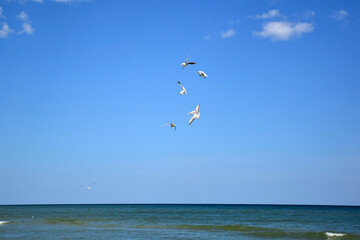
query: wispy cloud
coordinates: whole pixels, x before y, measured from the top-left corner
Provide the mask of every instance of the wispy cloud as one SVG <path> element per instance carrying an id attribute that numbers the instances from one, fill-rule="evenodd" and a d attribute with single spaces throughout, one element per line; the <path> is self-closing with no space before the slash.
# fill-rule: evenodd
<path id="1" fill-rule="evenodd" d="M 35 30 L 34 30 L 30 24 L 25 22 L 25 23 L 22 24 L 23 29 L 17 33 L 20 34 L 25 33 L 30 35 L 34 33 Z"/>
<path id="2" fill-rule="evenodd" d="M 7 38 L 9 34 L 13 32 L 13 30 L 9 28 L 9 26 L 5 23 L 3 23 L 3 25 L 1 29 L 0 30 L 0 38 Z"/>
<path id="3" fill-rule="evenodd" d="M 225 21 L 228 25 L 232 25 L 237 24 L 240 22 L 240 19 L 232 19 L 228 20 L 225 20 Z"/>
<path id="4" fill-rule="evenodd" d="M 285 21 L 280 21 L 282 22 L 269 22 L 264 24 L 263 26 L 263 30 L 259 32 L 253 32 L 254 35 L 262 37 L 271 39 L 273 41 L 285 41 L 289 40 L 294 37 L 300 37 L 303 33 L 307 33 L 311 32 L 315 29 L 314 28 L 313 24 L 309 23 L 293 23 Z"/>
<path id="5" fill-rule="evenodd" d="M 221 35 L 222 38 L 226 38 L 233 37 L 236 33 L 237 32 L 232 29 L 230 29 L 224 32 L 222 30 Z"/>
<path id="6" fill-rule="evenodd" d="M 23 11 L 16 17 L 19 19 L 23 21 L 29 21 L 29 18 L 26 12 L 24 11 Z"/>
<path id="7" fill-rule="evenodd" d="M 253 18 L 258 19 L 269 19 L 277 17 L 281 17 L 282 16 L 278 9 L 272 9 L 267 12 L 253 16 Z"/>
<path id="8" fill-rule="evenodd" d="M 304 17 L 307 18 L 311 18 L 315 16 L 315 11 L 311 10 L 306 10 L 303 14 Z"/>
<path id="9" fill-rule="evenodd" d="M 5 18 L 5 16 L 3 14 L 3 9 L 1 5 L 0 8 L 0 18 Z"/>
<path id="10" fill-rule="evenodd" d="M 29 17 L 25 11 L 23 11 L 16 17 L 19 19 L 22 21 L 23 21 L 22 26 L 22 30 L 17 33 L 20 34 L 24 34 L 22 33 L 28 34 L 30 35 L 34 33 L 35 29 L 32 27 L 31 22 L 29 18 Z"/>
<path id="11" fill-rule="evenodd" d="M 204 37 L 203 40 L 210 40 L 212 38 L 210 37 L 212 36 L 208 35 Z"/>
<path id="12" fill-rule="evenodd" d="M 10 29 L 10 28 L 7 23 L 2 23 L 2 27 L 0 29 L 0 38 L 7 38 L 10 33 L 14 32 L 14 30 Z M 3 9 L 1 5 L 0 8 L 0 19 L 4 19 L 6 18 L 3 14 Z"/>
<path id="13" fill-rule="evenodd" d="M 42 0 L 33 0 L 33 2 L 43 3 L 42 2 L 44 1 Z"/>
<path id="14" fill-rule="evenodd" d="M 343 20 L 348 16 L 348 12 L 345 10 L 337 10 L 339 11 L 335 11 L 330 17 L 332 18 L 341 21 L 339 20 Z"/>

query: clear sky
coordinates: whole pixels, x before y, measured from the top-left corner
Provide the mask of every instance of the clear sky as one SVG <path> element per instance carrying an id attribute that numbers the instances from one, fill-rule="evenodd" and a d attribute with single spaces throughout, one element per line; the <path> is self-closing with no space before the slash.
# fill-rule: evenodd
<path id="1" fill-rule="evenodd" d="M 193 1 L 152 1 L 0 0 L 0 204 L 40 203 L 197 203 L 360 204 L 360 1 L 341 0 L 305 1 L 301 0 Z M 200 104 L 201 117 L 189 126 L 187 113 L 195 109 Z M 198 64 L 181 69 L 180 63 L 188 56 Z M 181 96 L 178 80 L 184 85 L 189 94 Z M 176 134 L 169 126 L 160 125 L 173 121 L 177 126 Z M 205 71 L 209 77 L 205 79 L 196 76 L 199 70 Z M 94 188 L 90 190 L 79 187 L 95 182 Z"/>

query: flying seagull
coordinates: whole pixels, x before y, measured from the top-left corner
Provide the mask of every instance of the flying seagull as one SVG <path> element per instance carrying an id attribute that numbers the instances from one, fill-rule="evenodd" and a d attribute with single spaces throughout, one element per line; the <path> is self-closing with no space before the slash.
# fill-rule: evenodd
<path id="1" fill-rule="evenodd" d="M 92 186 L 95 185 L 96 182 L 93 182 L 90 186 L 86 186 L 82 185 L 80 186 L 89 190 L 91 190 Z"/>
<path id="2" fill-rule="evenodd" d="M 189 122 L 189 126 L 195 119 L 195 118 L 199 119 L 200 118 L 200 114 L 199 109 L 200 105 L 197 105 L 196 109 L 193 111 L 187 114 L 189 115 L 193 115 L 190 120 Z"/>
<path id="3" fill-rule="evenodd" d="M 186 89 L 182 86 L 180 82 L 178 80 L 178 84 L 181 86 L 182 90 L 181 92 L 180 90 L 180 94 L 183 95 L 187 94 L 187 93 Z"/>
<path id="4" fill-rule="evenodd" d="M 170 128 L 174 127 L 176 132 L 176 125 L 172 123 L 167 123 L 161 126 L 164 126 L 168 124 L 170 124 Z"/>
<path id="5" fill-rule="evenodd" d="M 184 68 L 188 65 L 192 65 L 197 63 L 193 62 L 187 62 L 187 61 L 189 57 L 188 55 L 186 59 L 185 61 L 186 62 L 184 62 L 179 65 L 183 66 L 181 67 Z"/>
<path id="6" fill-rule="evenodd" d="M 200 71 L 196 72 L 198 73 L 200 77 L 204 77 L 205 80 L 207 76 L 208 77 L 205 73 L 206 72 Z"/>

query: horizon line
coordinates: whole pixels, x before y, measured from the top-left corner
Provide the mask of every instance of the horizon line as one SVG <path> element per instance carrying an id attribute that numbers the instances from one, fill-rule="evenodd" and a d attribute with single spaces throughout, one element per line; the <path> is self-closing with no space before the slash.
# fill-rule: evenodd
<path id="1" fill-rule="evenodd" d="M 360 205 L 351 205 L 343 204 L 345 205 L 337 204 L 275 204 L 270 203 L 266 204 L 262 204 L 240 203 L 51 203 L 47 204 L 41 203 L 22 203 L 20 204 L 0 204 L 0 206 L 40 206 L 73 205 L 226 205 L 251 206 L 304 206 L 304 207 L 308 206 L 329 207 L 360 207 Z"/>

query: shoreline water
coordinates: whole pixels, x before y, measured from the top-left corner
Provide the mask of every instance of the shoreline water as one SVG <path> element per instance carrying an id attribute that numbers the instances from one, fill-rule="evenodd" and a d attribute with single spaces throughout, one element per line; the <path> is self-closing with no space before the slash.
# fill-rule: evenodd
<path id="1" fill-rule="evenodd" d="M 71 238 L 75 235 L 80 238 L 135 239 L 157 239 L 161 237 L 169 239 L 267 239 L 343 239 L 360 239 L 360 228 L 358 220 L 360 216 L 360 207 L 297 205 L 256 205 L 212 204 L 103 204 L 99 205 L 93 204 L 67 204 L 65 205 L 22 205 L 0 206 L 0 221 L 5 221 L 9 223 L 0 225 L 0 234 L 7 239 L 25 239 L 31 236 L 37 236 L 37 239 L 47 239 L 51 236 L 57 235 L 56 239 Z"/>

